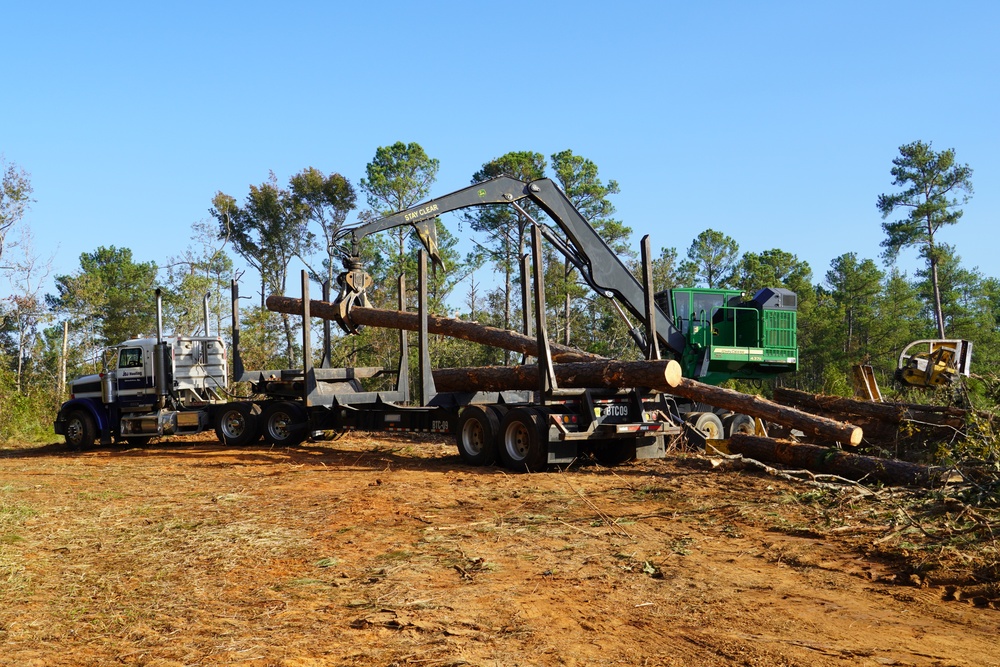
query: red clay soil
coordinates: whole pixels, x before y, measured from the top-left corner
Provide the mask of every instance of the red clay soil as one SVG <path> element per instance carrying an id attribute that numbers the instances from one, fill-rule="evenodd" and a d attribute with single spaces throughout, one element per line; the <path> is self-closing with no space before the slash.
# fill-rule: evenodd
<path id="1" fill-rule="evenodd" d="M 817 491 L 752 472 L 715 470 L 703 459 L 681 455 L 608 469 L 587 462 L 563 472 L 520 474 L 465 466 L 450 443 L 356 436 L 289 449 L 226 448 L 211 440 L 171 440 L 144 448 L 106 447 L 73 454 L 60 445 L 0 448 L 0 664 L 22 667 L 64 665 L 238 665 L 298 667 L 326 665 L 717 665 L 778 666 L 857 665 L 1000 666 L 1000 613 L 989 599 L 969 601 L 942 583 L 947 577 L 907 574 L 905 563 L 877 561 L 870 550 L 889 531 L 854 499 L 846 498 L 836 513 L 809 500 Z"/>

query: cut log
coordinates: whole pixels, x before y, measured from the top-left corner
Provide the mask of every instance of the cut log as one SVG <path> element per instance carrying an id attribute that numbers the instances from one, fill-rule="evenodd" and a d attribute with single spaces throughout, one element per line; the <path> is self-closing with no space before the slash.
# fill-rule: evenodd
<path id="1" fill-rule="evenodd" d="M 833 396 L 819 395 L 792 389 L 778 388 L 774 395 L 777 402 L 834 419 L 847 419 L 863 428 L 866 444 L 875 444 L 912 447 L 919 451 L 926 451 L 929 441 L 951 440 L 965 431 L 970 411 L 952 406 L 938 406 L 909 403 L 876 403 Z M 989 422 L 992 418 L 988 414 L 976 412 L 976 416 Z"/>
<path id="2" fill-rule="evenodd" d="M 851 424 L 811 414 L 789 407 L 781 405 L 758 396 L 751 395 L 720 387 L 708 385 L 683 377 L 676 387 L 671 389 L 671 393 L 685 398 L 756 417 L 800 430 L 805 434 L 849 445 L 857 445 L 862 442 L 863 432 L 861 428 Z"/>
<path id="3" fill-rule="evenodd" d="M 967 411 L 959 408 L 944 406 L 935 406 L 906 403 L 872 402 L 841 397 L 815 394 L 799 390 L 780 387 L 774 390 L 774 402 L 829 416 L 860 416 L 895 424 L 899 424 L 905 421 L 917 421 L 929 424 L 959 428 L 963 426 Z"/>
<path id="4" fill-rule="evenodd" d="M 428 315 L 428 332 L 469 341 L 537 357 L 537 340 L 520 333 L 451 318 Z M 350 316 L 355 325 L 415 331 L 419 329 L 418 313 L 359 307 L 352 307 Z M 597 361 L 602 357 L 566 346 L 550 343 L 551 353 L 554 361 L 559 363 Z M 281 313 L 302 314 L 302 299 L 271 295 L 265 300 L 268 310 Z M 324 319 L 336 319 L 336 308 L 329 302 L 310 300 L 310 311 L 312 316 Z"/>
<path id="5" fill-rule="evenodd" d="M 621 388 L 642 387 L 667 391 L 676 386 L 682 379 L 680 365 L 674 360 L 634 361 L 601 360 L 601 361 L 554 364 L 556 379 L 560 387 L 571 388 Z M 538 387 L 538 365 L 521 365 L 506 367 L 481 367 L 436 369 L 433 373 L 436 389 L 445 392 L 480 391 L 532 390 Z"/>
<path id="6" fill-rule="evenodd" d="M 869 417 L 894 423 L 899 423 L 905 418 L 905 409 L 901 406 L 889 403 L 878 403 L 870 401 L 862 401 L 834 396 L 819 395 L 799 390 L 781 387 L 776 387 L 773 394 L 775 402 L 784 405 L 811 411 L 819 411 L 824 414 L 833 414 L 852 415 Z"/>
<path id="7" fill-rule="evenodd" d="M 931 486 L 937 483 L 948 470 L 895 460 L 854 454 L 826 447 L 740 434 L 736 434 L 729 441 L 729 451 L 755 460 L 777 463 L 791 467 L 807 469 L 814 472 L 831 474 L 858 481 L 878 482 L 893 485 L 908 485 Z"/>

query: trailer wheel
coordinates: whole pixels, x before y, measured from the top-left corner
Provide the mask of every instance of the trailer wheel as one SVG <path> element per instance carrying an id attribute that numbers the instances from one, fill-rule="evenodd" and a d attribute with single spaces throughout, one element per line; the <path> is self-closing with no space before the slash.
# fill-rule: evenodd
<path id="1" fill-rule="evenodd" d="M 494 411 L 490 407 L 471 405 L 462 410 L 457 423 L 456 432 L 456 437 L 459 453 L 463 461 L 469 465 L 482 466 L 493 464 L 496 460 L 497 448 L 497 437 L 500 430 L 500 421 Z"/>
<path id="2" fill-rule="evenodd" d="M 750 416 L 743 414 L 732 414 L 722 419 L 725 435 L 728 439 L 736 434 L 754 435 L 755 431 L 754 421 Z"/>
<path id="3" fill-rule="evenodd" d="M 97 428 L 91 415 L 83 410 L 74 410 L 69 413 L 66 421 L 65 434 L 65 441 L 69 448 L 75 450 L 93 446 L 97 437 Z"/>
<path id="4" fill-rule="evenodd" d="M 706 439 L 723 439 L 725 433 L 722 422 L 716 414 L 709 412 L 697 412 L 688 414 L 686 421 Z"/>
<path id="5" fill-rule="evenodd" d="M 307 416 L 303 408 L 296 403 L 288 401 L 280 401 L 271 404 L 264 408 L 261 418 L 262 424 L 261 430 L 264 441 L 268 443 L 280 446 L 293 446 L 302 442 L 308 434 Z"/>
<path id="6" fill-rule="evenodd" d="M 226 405 L 215 414 L 214 427 L 217 438 L 221 443 L 232 446 L 244 446 L 253 442 L 259 437 L 257 413 L 255 411 L 256 406 L 252 404 L 243 402 L 235 402 Z"/>
<path id="7" fill-rule="evenodd" d="M 500 425 L 500 440 L 499 454 L 504 466 L 514 472 L 539 472 L 546 470 L 548 457 L 547 446 L 547 427 L 541 414 L 534 408 L 515 408 L 506 413 Z"/>

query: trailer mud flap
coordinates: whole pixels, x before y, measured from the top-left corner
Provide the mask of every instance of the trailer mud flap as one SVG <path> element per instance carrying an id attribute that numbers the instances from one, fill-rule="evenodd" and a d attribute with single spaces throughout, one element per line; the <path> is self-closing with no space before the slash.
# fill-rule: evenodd
<path id="1" fill-rule="evenodd" d="M 663 436 L 654 436 L 650 437 L 641 437 L 636 439 L 636 459 L 659 459 L 665 457 L 665 440 Z"/>
<path id="2" fill-rule="evenodd" d="M 550 439 L 547 446 L 548 464 L 566 464 L 570 463 L 576 459 L 578 455 L 578 448 L 575 442 L 556 439 Z"/>

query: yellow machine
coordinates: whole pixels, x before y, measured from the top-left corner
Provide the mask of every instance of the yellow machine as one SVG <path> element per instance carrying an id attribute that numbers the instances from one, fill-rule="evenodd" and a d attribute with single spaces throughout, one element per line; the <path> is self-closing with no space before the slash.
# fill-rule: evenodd
<path id="1" fill-rule="evenodd" d="M 969 377 L 971 363 L 972 345 L 971 341 L 952 339 L 923 339 L 911 343 L 904 348 L 899 357 L 895 376 L 898 381 L 905 385 L 920 388 L 932 388 L 950 385 L 957 381 L 962 376 Z"/>

